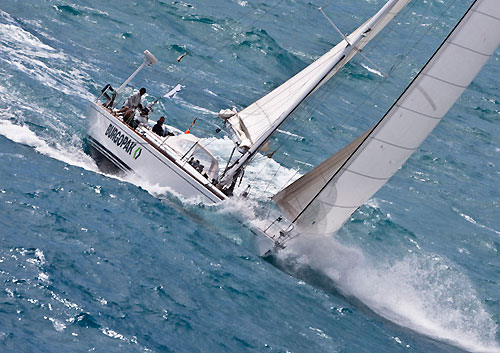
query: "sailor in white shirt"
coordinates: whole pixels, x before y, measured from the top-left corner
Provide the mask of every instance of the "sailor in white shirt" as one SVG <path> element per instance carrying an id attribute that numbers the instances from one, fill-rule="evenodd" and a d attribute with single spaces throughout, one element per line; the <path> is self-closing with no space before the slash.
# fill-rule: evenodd
<path id="1" fill-rule="evenodd" d="M 127 100 L 124 106 L 126 107 L 135 109 L 136 108 L 141 104 L 141 97 L 146 93 L 146 89 L 145 88 L 141 88 L 138 92 L 130 96 Z"/>
<path id="2" fill-rule="evenodd" d="M 140 106 L 142 107 L 141 102 L 141 97 L 146 93 L 146 89 L 145 88 L 141 88 L 138 92 L 130 96 L 126 101 L 123 107 L 117 111 L 116 112 L 117 114 L 122 116 L 125 123 L 131 124 L 133 121 L 135 109 Z"/>

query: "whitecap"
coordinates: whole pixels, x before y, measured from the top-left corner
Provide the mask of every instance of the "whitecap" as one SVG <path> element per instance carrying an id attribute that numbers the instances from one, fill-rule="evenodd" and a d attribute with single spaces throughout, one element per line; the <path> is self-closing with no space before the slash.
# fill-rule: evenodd
<path id="1" fill-rule="evenodd" d="M 89 65 L 69 56 L 62 51 L 55 49 L 44 43 L 34 35 L 20 27 L 9 15 L 0 10 L 0 16 L 6 23 L 0 23 L 0 44 L 2 48 L 3 55 L 0 60 L 9 65 L 35 79 L 44 85 L 62 92 L 68 95 L 73 95 L 78 94 L 81 98 L 92 99 L 93 97 L 86 87 L 86 81 L 90 81 L 90 76 L 76 67 L 84 67 Z"/>
<path id="2" fill-rule="evenodd" d="M 381 77 L 384 77 L 384 74 L 383 74 L 379 71 L 375 69 L 371 68 L 368 66 L 362 63 L 361 62 L 361 66 L 371 73 L 373 73 Z"/>

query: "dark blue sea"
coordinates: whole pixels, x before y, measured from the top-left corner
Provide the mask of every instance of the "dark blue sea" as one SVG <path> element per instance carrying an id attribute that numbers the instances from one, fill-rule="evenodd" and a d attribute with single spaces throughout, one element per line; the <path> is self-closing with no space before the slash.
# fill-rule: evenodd
<path id="1" fill-rule="evenodd" d="M 285 123 L 271 140 L 271 146 L 281 146 L 271 159 L 258 155 L 237 191 L 252 185 L 249 201 L 237 198 L 212 206 L 179 197 L 136 176 L 118 177 L 101 173 L 87 153 L 88 105 L 108 82 L 116 88 L 142 63 L 144 50 L 149 49 L 160 63 L 142 71 L 127 89 L 127 93 L 144 85 L 149 92 L 145 99 L 150 103 L 179 83 L 185 86 L 176 98 L 158 103 L 152 119 L 166 114 L 168 123 L 184 131 L 198 117 L 191 132 L 211 143 L 209 149 L 226 158 L 232 146 L 216 115 L 220 109 L 247 106 L 321 55 L 342 39 L 317 8 L 323 6 L 325 14 L 345 33 L 351 32 L 384 4 L 384 0 L 209 0 L 114 0 L 0 0 L 0 352 L 313 352 L 500 352 L 500 50 L 495 54 L 454 107 L 398 173 L 333 236 L 297 240 L 270 258 L 259 257 L 254 233 L 273 207 L 268 198 L 287 183 L 331 155 L 379 120 L 470 5 L 471 0 L 415 0 L 359 55 Z M 188 55 L 179 63 L 175 59 L 184 52 Z"/>

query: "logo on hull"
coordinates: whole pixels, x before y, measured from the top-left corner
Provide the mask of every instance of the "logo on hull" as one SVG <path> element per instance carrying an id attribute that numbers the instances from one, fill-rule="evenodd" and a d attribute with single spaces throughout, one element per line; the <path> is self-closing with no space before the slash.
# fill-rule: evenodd
<path id="1" fill-rule="evenodd" d="M 133 157 L 135 159 L 139 158 L 140 155 L 142 151 L 142 148 L 138 147 L 135 151 Z"/>
<path id="2" fill-rule="evenodd" d="M 119 147 L 123 149 L 130 155 L 135 159 L 138 159 L 142 151 L 142 147 L 136 147 L 137 143 L 121 132 L 117 127 L 110 123 L 105 133 L 105 135 Z"/>

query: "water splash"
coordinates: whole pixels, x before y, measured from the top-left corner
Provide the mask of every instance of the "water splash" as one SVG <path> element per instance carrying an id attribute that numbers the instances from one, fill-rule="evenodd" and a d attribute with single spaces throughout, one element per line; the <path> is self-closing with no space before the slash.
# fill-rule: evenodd
<path id="1" fill-rule="evenodd" d="M 295 271 L 299 271 L 301 267 L 307 267 L 324 274 L 334 282 L 336 287 L 344 294 L 358 299 L 379 315 L 397 324 L 411 329 L 420 333 L 474 352 L 500 352 L 500 346 L 495 338 L 497 326 L 491 316 L 484 308 L 475 290 L 467 277 L 445 259 L 439 256 L 422 252 L 415 252 L 397 260 L 369 259 L 361 250 L 343 245 L 334 238 L 319 237 L 315 239 L 299 237 L 289 243 L 288 247 L 279 254 L 281 261 L 292 261 L 295 265 Z"/>

